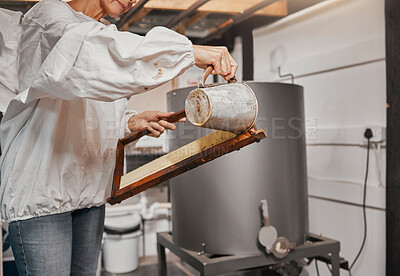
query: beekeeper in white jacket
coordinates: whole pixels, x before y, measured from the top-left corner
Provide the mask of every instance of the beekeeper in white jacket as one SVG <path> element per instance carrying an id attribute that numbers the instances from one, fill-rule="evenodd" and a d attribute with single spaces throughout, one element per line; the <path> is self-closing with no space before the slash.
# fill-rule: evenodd
<path id="1" fill-rule="evenodd" d="M 9 230 L 13 250 L 20 275 L 95 275 L 100 248 L 104 216 L 104 203 L 110 192 L 115 159 L 115 148 L 117 140 L 129 132 L 148 128 L 156 138 L 166 129 L 174 129 L 174 125 L 168 123 L 163 119 L 173 114 L 160 112 L 146 112 L 132 116 L 125 109 L 128 97 L 154 88 L 179 75 L 194 64 L 203 68 L 213 64 L 216 73 L 230 79 L 236 73 L 237 65 L 224 47 L 209 47 L 193 46 L 187 38 L 167 29 L 159 27 L 152 30 L 144 37 L 125 32 L 119 32 L 114 25 L 107 26 L 99 21 L 107 14 L 114 17 L 128 11 L 136 1 L 122 0 L 74 0 L 67 3 L 56 0 L 44 0 L 33 7 L 24 17 L 22 23 L 22 33 L 19 49 L 18 94 L 10 103 L 1 124 L 1 144 L 2 148 L 0 201 L 2 217 L 10 223 Z"/>

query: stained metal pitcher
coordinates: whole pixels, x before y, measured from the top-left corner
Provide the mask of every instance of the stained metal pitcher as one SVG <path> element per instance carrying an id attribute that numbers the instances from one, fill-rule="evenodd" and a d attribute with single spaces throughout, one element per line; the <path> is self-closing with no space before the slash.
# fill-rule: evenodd
<path id="1" fill-rule="evenodd" d="M 185 110 L 187 118 L 193 125 L 208 128 L 227 131 L 237 134 L 242 133 L 248 130 L 254 125 L 258 112 L 258 105 L 256 97 L 252 89 L 247 84 L 237 82 L 236 78 L 231 79 L 227 84 L 207 85 L 204 84 L 207 78 L 213 70 L 213 66 L 207 68 L 197 89 L 190 92 L 185 101 Z"/>

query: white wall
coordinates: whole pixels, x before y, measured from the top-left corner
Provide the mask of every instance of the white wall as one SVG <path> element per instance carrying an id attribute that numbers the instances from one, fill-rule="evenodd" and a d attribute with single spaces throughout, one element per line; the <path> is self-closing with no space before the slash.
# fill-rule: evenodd
<path id="1" fill-rule="evenodd" d="M 255 45 L 255 79 L 259 81 L 280 81 L 289 82 L 288 78 L 281 80 L 277 69 L 280 65 L 282 74 L 292 73 L 295 77 L 295 83 L 304 86 L 306 119 L 316 126 L 315 140 L 308 140 L 307 153 L 308 154 L 310 231 L 341 241 L 341 256 L 352 262 L 362 242 L 363 229 L 361 208 L 366 160 L 366 148 L 362 136 L 365 126 L 386 126 L 386 93 L 384 7 L 384 0 L 332 0 L 327 1 L 288 17 L 273 24 L 254 31 Z M 385 148 L 372 150 L 367 195 L 367 206 L 368 232 L 366 246 L 362 255 L 353 269 L 353 275 L 385 275 Z M 336 141 L 344 145 L 321 145 L 323 136 L 328 141 Z M 321 275 L 330 275 L 325 265 L 320 264 Z M 310 269 L 310 275 L 316 275 L 313 265 Z"/>
<path id="2" fill-rule="evenodd" d="M 308 140 L 307 155 L 308 153 L 310 231 L 341 241 L 341 255 L 349 261 L 353 260 L 361 244 L 363 231 L 361 207 L 366 156 L 366 147 L 362 145 L 362 132 L 366 126 L 386 126 L 386 89 L 384 21 L 384 0 L 330 0 L 288 17 L 266 27 L 254 31 L 255 45 L 255 79 L 259 81 L 290 81 L 278 77 L 277 67 L 280 66 L 283 74 L 292 73 L 296 76 L 295 83 L 304 86 L 306 116 L 311 126 L 315 125 L 317 130 L 314 140 Z M 353 276 L 376 275 L 385 275 L 385 147 L 380 150 L 374 149 L 371 153 L 371 159 L 367 195 L 367 205 L 368 233 L 366 247 L 353 271 Z M 154 109 L 166 110 L 166 93 L 173 87 L 170 83 L 157 90 L 133 97 L 130 103 L 130 107 L 139 111 Z M 192 68 L 179 79 L 178 87 L 185 87 L 193 84 L 200 78 L 202 71 Z M 237 39 L 233 55 L 241 66 L 241 40 Z M 347 145 L 320 145 L 323 137 L 328 140 L 342 142 Z M 330 275 L 325 265 L 319 264 L 321 275 Z M 313 265 L 309 270 L 310 275 L 316 275 Z M 324 73 L 314 74 L 318 71 L 327 71 Z M 240 71 L 237 78 L 241 79 Z"/>
<path id="3" fill-rule="evenodd" d="M 167 100 L 166 93 L 172 90 L 172 82 L 169 82 L 161 86 L 148 92 L 133 96 L 129 100 L 127 108 L 131 110 L 134 110 L 140 113 L 144 111 L 154 110 L 167 111 Z"/>

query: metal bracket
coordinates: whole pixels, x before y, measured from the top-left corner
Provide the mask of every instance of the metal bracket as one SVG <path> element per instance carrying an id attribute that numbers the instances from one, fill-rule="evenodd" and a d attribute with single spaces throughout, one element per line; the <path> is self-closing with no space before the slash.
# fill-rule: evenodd
<path id="1" fill-rule="evenodd" d="M 278 73 L 280 78 L 283 78 L 290 77 L 291 79 L 292 84 L 294 84 L 294 79 L 295 79 L 294 75 L 290 73 L 288 74 L 282 75 L 281 72 L 281 68 L 279 65 L 278 69 Z"/>

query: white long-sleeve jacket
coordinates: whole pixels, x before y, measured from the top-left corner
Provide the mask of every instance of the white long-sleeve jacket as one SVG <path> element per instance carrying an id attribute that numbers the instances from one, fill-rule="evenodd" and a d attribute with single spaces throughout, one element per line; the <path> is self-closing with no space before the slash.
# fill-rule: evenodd
<path id="1" fill-rule="evenodd" d="M 18 90 L 18 47 L 20 39 L 21 29 L 20 22 L 22 14 L 21 12 L 15 12 L 0 8 L 0 111 L 5 112 L 9 102 L 17 94 Z"/>
<path id="2" fill-rule="evenodd" d="M 0 135 L 2 149 L 0 198 L 1 214 L 8 222 L 46 215 L 60 213 L 103 204 L 111 191 L 112 175 L 115 163 L 115 149 L 117 140 L 123 136 L 126 129 L 126 121 L 125 107 L 129 96 L 147 91 L 172 79 L 194 64 L 193 47 L 187 38 L 164 28 L 156 27 L 144 37 L 125 32 L 119 32 L 114 25 L 106 26 L 72 9 L 64 2 L 56 0 L 44 0 L 33 7 L 25 16 L 22 23 L 22 33 L 19 55 L 19 93 L 10 103 L 1 124 Z"/>

